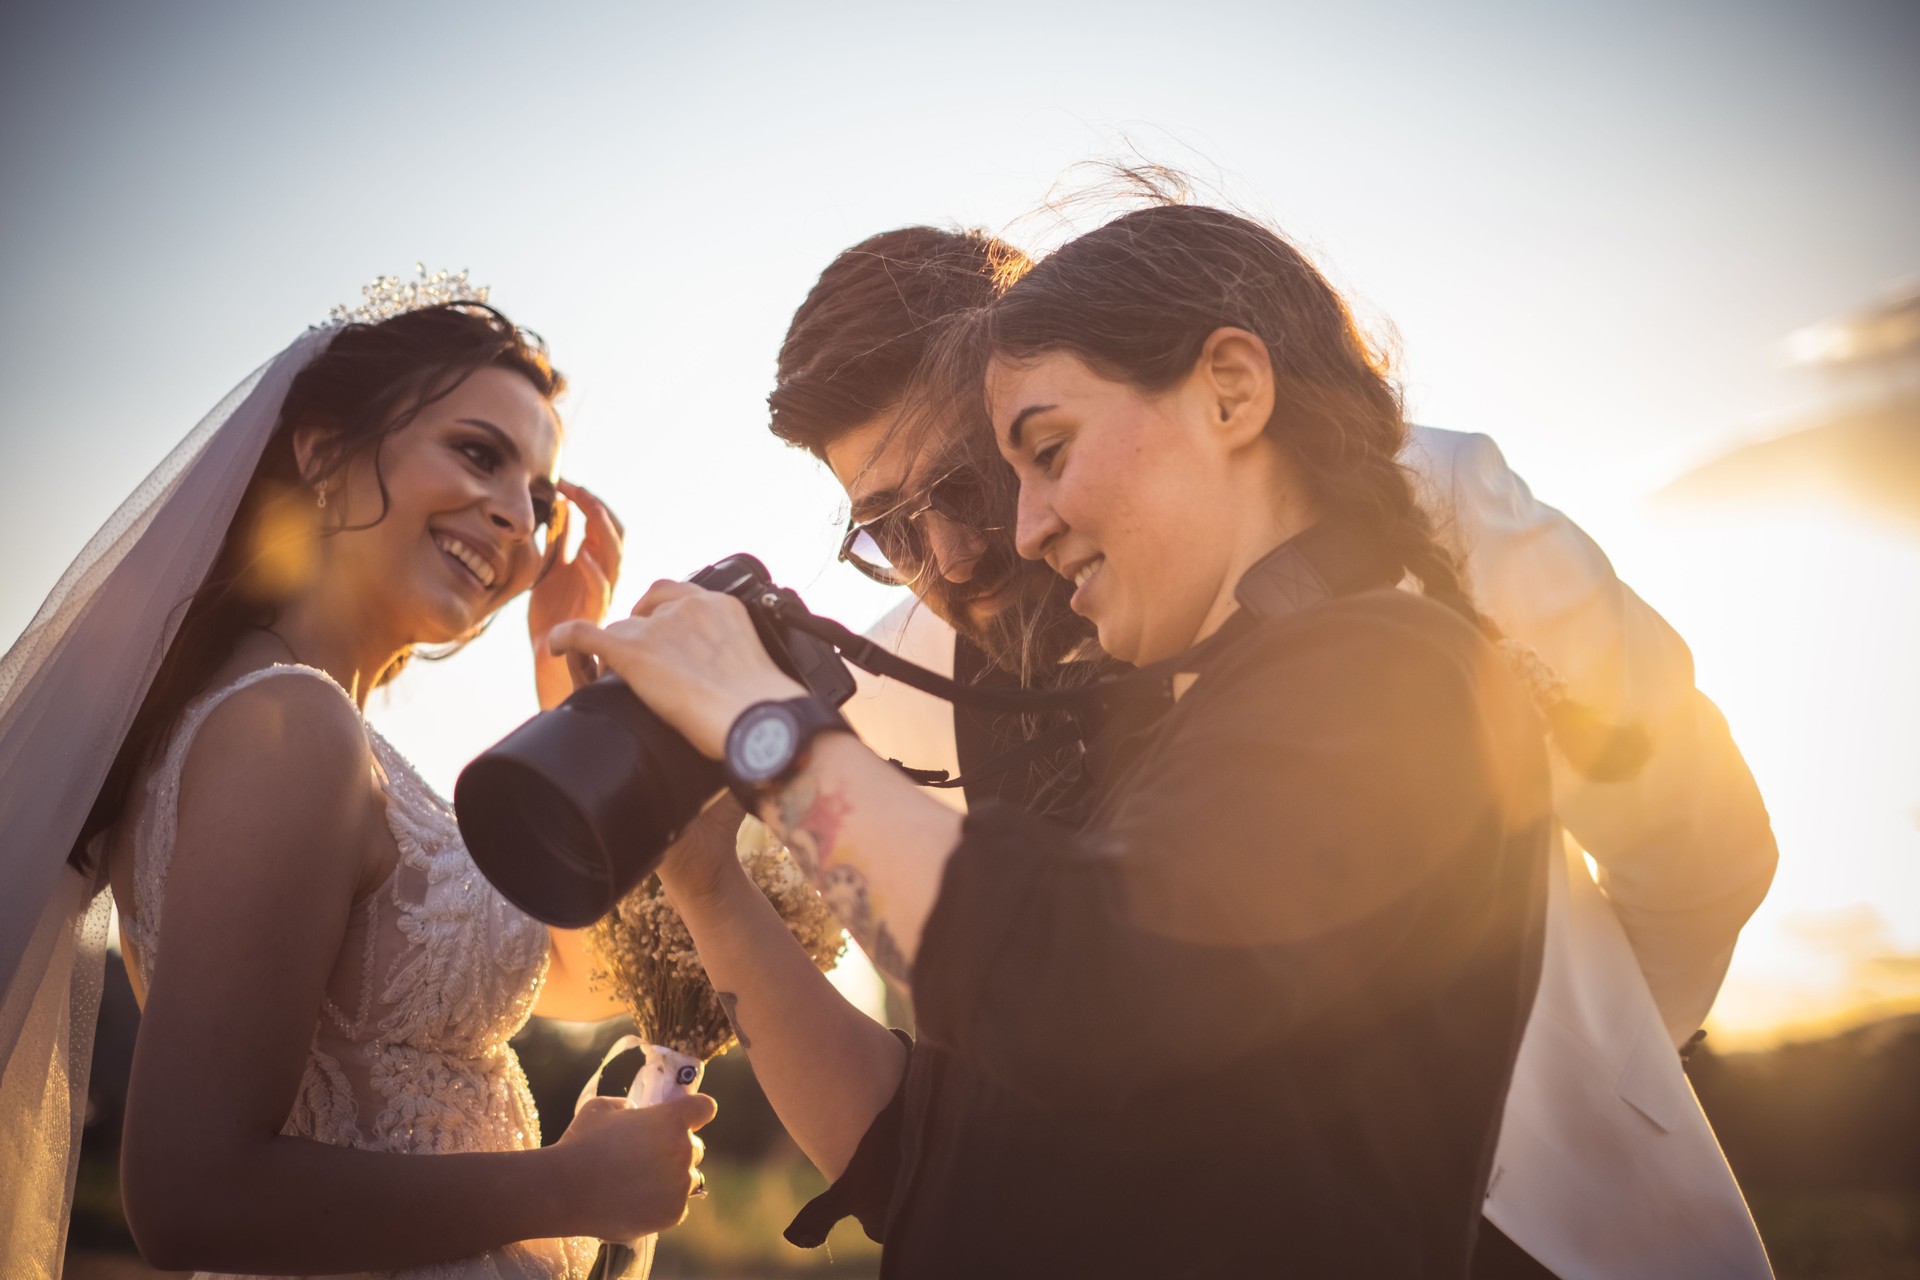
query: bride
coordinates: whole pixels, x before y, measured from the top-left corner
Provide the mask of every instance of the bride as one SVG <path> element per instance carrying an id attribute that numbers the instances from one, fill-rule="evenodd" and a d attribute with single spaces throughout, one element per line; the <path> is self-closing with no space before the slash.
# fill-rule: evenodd
<path id="1" fill-rule="evenodd" d="M 72 912 L 104 880 L 121 914 L 123 954 L 142 1008 L 121 1160 L 126 1216 L 143 1254 L 158 1267 L 278 1274 L 405 1270 L 495 1280 L 580 1276 L 597 1238 L 628 1239 L 678 1222 L 700 1181 L 697 1130 L 713 1113 L 704 1096 L 643 1110 L 591 1102 L 548 1149 L 510 1039 L 534 1012 L 583 1019 L 617 1011 L 588 991 L 578 941 L 522 915 L 475 873 L 448 808 L 364 719 L 365 700 L 423 645 L 458 645 L 526 589 L 544 704 L 570 687 L 543 636 L 561 620 L 602 617 L 621 553 L 618 521 L 588 492 L 558 479 L 560 377 L 539 344 L 452 276 L 403 287 L 387 280 L 350 322 L 309 332 L 194 434 L 92 544 L 0 668 L 0 834 L 10 892 L 48 882 L 43 865 L 68 853 L 30 931 L 0 915 L 5 1002 L 0 1120 L 18 1144 L 23 1114 L 53 1133 L 0 1151 L 0 1254 L 56 1275 L 74 1154 L 34 1159 L 84 1092 L 29 1078 L 86 1054 L 87 927 Z M 564 556 L 568 502 L 588 521 L 578 553 Z M 59 981 L 70 970 L 78 1025 L 62 1034 Z"/>

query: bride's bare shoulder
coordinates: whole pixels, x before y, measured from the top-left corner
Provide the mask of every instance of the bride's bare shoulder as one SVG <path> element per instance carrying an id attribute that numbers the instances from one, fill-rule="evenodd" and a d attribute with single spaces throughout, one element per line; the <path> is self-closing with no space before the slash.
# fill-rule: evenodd
<path id="1" fill-rule="evenodd" d="M 342 753 L 357 761 L 370 760 L 370 747 L 358 709 L 339 687 L 320 674 L 303 669 L 284 668 L 254 679 L 224 696 L 205 718 L 189 751 L 196 754 L 203 745 L 245 748 L 250 752 L 290 753 L 316 765 Z"/>
<path id="2" fill-rule="evenodd" d="M 254 680 L 226 695 L 207 715 L 188 746 L 179 785 L 182 845 L 190 833 L 225 838 L 266 837 L 278 831 L 302 844 L 316 836 L 338 838 L 363 825 L 379 805 L 370 744 L 357 709 L 338 687 L 315 674 L 289 671 Z"/>

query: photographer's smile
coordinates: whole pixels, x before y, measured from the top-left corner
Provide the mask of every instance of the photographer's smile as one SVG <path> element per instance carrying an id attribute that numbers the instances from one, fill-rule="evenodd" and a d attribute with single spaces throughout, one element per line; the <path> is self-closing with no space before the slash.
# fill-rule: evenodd
<path id="1" fill-rule="evenodd" d="M 1096 554 L 1071 565 L 1056 568 L 1056 572 L 1074 585 L 1074 592 L 1069 602 L 1074 611 L 1088 617 L 1089 594 L 1087 589 L 1106 561 L 1103 555 Z"/>

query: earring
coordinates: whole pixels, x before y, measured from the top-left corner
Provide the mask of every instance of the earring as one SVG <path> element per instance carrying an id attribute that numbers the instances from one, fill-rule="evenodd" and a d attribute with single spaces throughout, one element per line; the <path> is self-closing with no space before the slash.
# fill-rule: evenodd
<path id="1" fill-rule="evenodd" d="M 327 489 L 323 486 L 316 487 L 317 499 L 317 508 L 323 510 L 327 507 Z"/>

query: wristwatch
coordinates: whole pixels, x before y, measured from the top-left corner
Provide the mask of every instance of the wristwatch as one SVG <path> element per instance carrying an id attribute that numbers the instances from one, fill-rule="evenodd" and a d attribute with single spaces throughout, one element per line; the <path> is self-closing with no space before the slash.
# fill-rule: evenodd
<path id="1" fill-rule="evenodd" d="M 722 764 L 727 785 L 749 814 L 757 813 L 759 804 L 771 790 L 791 776 L 804 762 L 812 739 L 824 732 L 853 732 L 851 726 L 832 708 L 814 696 L 755 703 L 739 714 L 727 733 Z"/>

